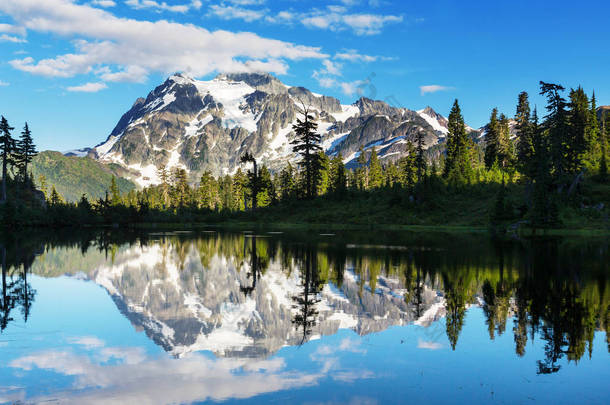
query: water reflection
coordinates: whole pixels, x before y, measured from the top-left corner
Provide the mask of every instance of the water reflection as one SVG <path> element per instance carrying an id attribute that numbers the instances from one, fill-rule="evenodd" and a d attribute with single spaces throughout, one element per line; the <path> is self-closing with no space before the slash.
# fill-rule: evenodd
<path id="1" fill-rule="evenodd" d="M 180 402 L 233 397 L 244 398 L 268 392 L 311 385 L 328 375 L 333 366 L 327 355 L 336 350 L 361 351 L 360 343 L 344 339 L 333 349 L 320 349 L 309 357 L 318 365 L 312 370 L 289 370 L 283 360 L 272 356 L 283 347 L 297 346 L 350 329 L 362 337 L 394 326 L 413 324 L 426 329 L 416 347 L 434 351 L 443 348 L 445 338 L 454 352 L 464 343 L 473 351 L 472 341 L 460 342 L 470 308 L 480 308 L 485 321 L 475 326 L 491 340 L 512 332 L 515 356 L 524 357 L 535 339 L 543 341 L 543 348 L 532 367 L 539 374 L 559 373 L 567 362 L 577 363 L 585 356 L 592 357 L 595 332 L 604 333 L 609 352 L 610 296 L 608 248 L 605 241 L 542 240 L 521 242 L 494 242 L 482 237 L 389 234 L 376 237 L 375 245 L 370 245 L 370 236 L 351 233 L 334 237 L 241 233 L 159 233 L 137 234 L 104 232 L 89 234 L 17 236 L 2 241 L 2 331 L 13 321 L 18 307 L 25 322 L 37 295 L 28 282 L 28 272 L 48 279 L 63 275 L 92 281 L 105 289 L 122 315 L 180 362 L 148 357 L 136 348 L 113 347 L 96 337 L 78 337 L 70 342 L 96 354 L 55 351 L 44 351 L 12 360 L 11 367 L 26 370 L 41 368 L 79 377 L 78 387 L 121 387 L 124 376 L 138 373 L 138 380 L 151 386 L 128 389 L 134 394 L 144 389 L 154 393 L 174 380 L 162 382 L 161 369 L 178 380 L 191 372 L 192 396 L 181 397 Z M 335 370 L 334 375 L 353 380 L 372 376 L 368 370 Z M 204 376 L 210 385 L 202 399 L 200 383 Z M 168 387 L 167 402 L 176 402 Z M 206 350 L 215 354 L 215 359 L 202 355 Z M 235 386 L 244 387 L 240 394 L 235 394 Z"/>

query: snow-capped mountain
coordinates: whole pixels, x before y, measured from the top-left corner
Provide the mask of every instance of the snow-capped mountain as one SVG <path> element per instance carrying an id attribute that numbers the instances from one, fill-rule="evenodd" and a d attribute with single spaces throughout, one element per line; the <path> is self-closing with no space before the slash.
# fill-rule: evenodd
<path id="1" fill-rule="evenodd" d="M 302 106 L 309 107 L 316 119 L 324 150 L 330 155 L 341 154 L 347 164 L 354 163 L 361 145 L 366 149 L 376 148 L 382 160 L 395 160 L 405 155 L 407 143 L 415 140 L 418 133 L 424 132 L 426 148 L 442 142 L 447 132 L 447 120 L 429 107 L 418 112 L 403 108 L 393 107 L 384 102 L 361 98 L 352 105 L 342 105 L 336 98 L 315 94 L 302 87 L 288 87 L 271 74 L 222 74 L 209 81 L 200 81 L 181 74 L 172 75 L 145 98 L 138 98 L 130 110 L 123 115 L 106 141 L 93 148 L 89 155 L 106 163 L 116 163 L 129 170 L 134 180 L 141 186 L 159 183 L 157 171 L 161 166 L 186 168 L 194 181 L 202 171 L 209 170 L 218 175 L 234 172 L 240 166 L 239 157 L 248 151 L 272 170 L 278 170 L 289 161 L 296 160 L 290 142 L 294 137 L 292 126 L 302 113 Z"/>

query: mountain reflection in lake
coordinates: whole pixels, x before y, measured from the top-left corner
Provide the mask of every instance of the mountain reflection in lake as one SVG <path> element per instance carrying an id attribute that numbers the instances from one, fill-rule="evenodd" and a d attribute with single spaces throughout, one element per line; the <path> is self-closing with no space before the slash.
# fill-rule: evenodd
<path id="1" fill-rule="evenodd" d="M 603 403 L 610 398 L 610 336 L 610 279 L 608 246 L 605 240 L 554 239 L 498 243 L 482 236 L 392 233 L 373 235 L 354 232 L 325 236 L 311 231 L 292 234 L 259 231 L 255 233 L 227 232 L 125 233 L 108 232 L 1 236 L 2 294 L 0 321 L 0 402 L 111 403 L 192 403 L 210 401 L 261 403 L 328 403 L 365 404 L 428 401 L 435 403 Z"/>

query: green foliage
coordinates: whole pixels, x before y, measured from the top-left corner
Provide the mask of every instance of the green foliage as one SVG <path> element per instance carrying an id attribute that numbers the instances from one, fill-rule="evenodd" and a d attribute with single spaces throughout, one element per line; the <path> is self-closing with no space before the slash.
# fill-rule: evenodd
<path id="1" fill-rule="evenodd" d="M 112 169 L 108 166 L 87 157 L 79 157 L 65 156 L 58 152 L 46 151 L 40 153 L 32 159 L 31 169 L 38 187 L 42 187 L 40 176 L 44 176 L 44 182 L 47 187 L 52 185 L 56 187 L 57 191 L 69 201 L 78 201 L 84 192 L 91 199 L 103 198 L 108 188 L 114 175 L 117 179 L 117 186 L 121 193 L 125 193 L 135 188 L 135 184 L 121 176 L 122 173 Z"/>
<path id="2" fill-rule="evenodd" d="M 466 128 L 457 99 L 456 99 L 451 110 L 448 121 L 447 151 L 443 175 L 451 185 L 457 186 L 469 183 L 473 180 L 472 156 L 472 141 L 468 136 L 466 132 Z"/>

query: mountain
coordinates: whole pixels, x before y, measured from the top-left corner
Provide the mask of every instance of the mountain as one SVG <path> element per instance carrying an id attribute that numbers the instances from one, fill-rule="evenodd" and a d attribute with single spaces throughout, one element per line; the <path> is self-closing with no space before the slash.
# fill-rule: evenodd
<path id="1" fill-rule="evenodd" d="M 135 184 L 124 178 L 126 172 L 120 166 L 102 163 L 88 157 L 67 156 L 59 152 L 49 151 L 44 151 L 35 156 L 31 165 L 32 173 L 36 182 L 40 187 L 40 175 L 46 176 L 47 192 L 54 186 L 59 193 L 68 201 L 76 201 L 80 199 L 82 194 L 86 194 L 89 199 L 96 199 L 105 196 L 106 191 L 110 186 L 112 176 L 116 176 L 119 189 L 124 193 L 135 188 Z"/>
<path id="2" fill-rule="evenodd" d="M 429 107 L 420 111 L 393 107 L 384 102 L 361 98 L 351 105 L 343 105 L 335 98 L 316 94 L 302 87 L 289 87 L 272 75 L 259 73 L 238 74 L 222 74 L 209 81 L 199 81 L 182 74 L 173 75 L 144 98 L 138 98 L 130 109 L 121 118 L 107 139 L 89 152 L 89 156 L 103 163 L 114 163 L 125 169 L 128 176 L 141 186 L 159 183 L 158 169 L 163 166 L 170 168 L 180 167 L 187 170 L 192 181 L 196 181 L 202 171 L 209 170 L 216 176 L 234 172 L 240 165 L 239 157 L 248 151 L 272 170 L 281 169 L 287 162 L 296 160 L 290 142 L 295 138 L 291 127 L 301 115 L 304 106 L 309 107 L 316 119 L 324 150 L 329 155 L 341 154 L 348 165 L 354 165 L 360 146 L 370 149 L 376 147 L 382 161 L 396 160 L 405 155 L 408 140 L 414 142 L 418 133 L 423 132 L 427 148 L 442 142 L 447 132 L 447 120 Z"/>

